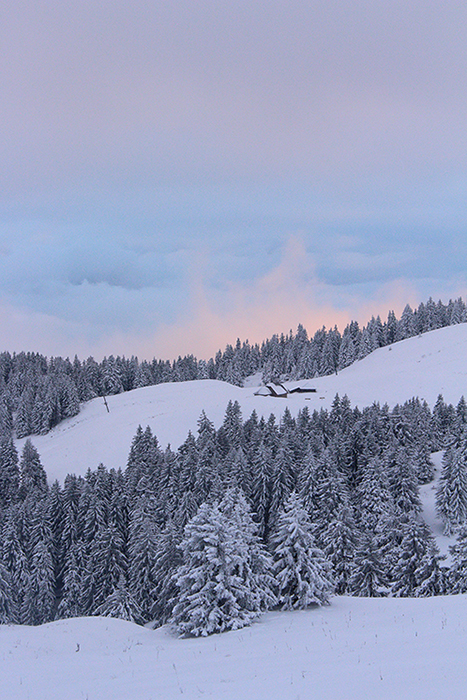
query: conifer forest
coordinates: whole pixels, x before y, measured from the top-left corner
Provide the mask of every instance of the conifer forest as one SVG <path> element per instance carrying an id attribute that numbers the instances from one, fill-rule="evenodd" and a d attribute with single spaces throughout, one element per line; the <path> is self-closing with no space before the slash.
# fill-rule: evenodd
<path id="1" fill-rule="evenodd" d="M 330 410 L 301 409 L 295 418 L 286 407 L 281 417 L 242 416 L 239 403 L 230 401 L 218 430 L 203 411 L 196 427 L 176 449 L 161 446 L 150 427 L 139 427 L 129 448 L 125 469 L 108 469 L 102 464 L 84 476 L 68 475 L 62 483 L 48 484 L 44 468 L 31 438 L 18 455 L 13 439 L 46 432 L 63 419 L 76 414 L 84 400 L 161 382 L 213 378 L 240 384 L 246 376 L 262 371 L 263 380 L 312 377 L 332 373 L 369 354 L 372 350 L 427 331 L 467 320 L 465 303 L 460 299 L 445 305 L 430 300 L 414 311 L 407 305 L 399 321 L 392 312 L 385 323 L 373 318 L 362 330 L 354 321 L 343 331 L 321 329 L 310 340 L 302 326 L 295 335 L 274 336 L 260 347 L 238 342 L 207 362 L 188 356 L 172 363 L 108 357 L 101 362 L 48 358 L 35 354 L 0 354 L 0 623 L 38 624 L 62 618 L 93 615 L 110 616 L 156 626 L 170 622 L 182 636 L 197 636 L 241 628 L 269 609 L 289 610 L 329 604 L 332 595 L 418 597 L 467 592 L 467 403 L 462 396 L 456 405 L 447 404 L 440 394 L 433 408 L 416 396 L 402 405 L 353 407 L 347 397 L 336 395 Z M 435 476 L 431 453 L 443 451 L 442 469 L 436 493 L 436 508 L 447 534 L 457 536 L 449 565 L 439 552 L 433 534 L 421 517 L 420 485 L 430 483 Z"/>

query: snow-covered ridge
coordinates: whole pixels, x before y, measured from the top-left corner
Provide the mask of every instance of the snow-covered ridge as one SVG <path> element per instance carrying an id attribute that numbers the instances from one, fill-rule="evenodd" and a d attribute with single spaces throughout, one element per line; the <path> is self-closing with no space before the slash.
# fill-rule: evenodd
<path id="1" fill-rule="evenodd" d="M 241 388 L 215 380 L 205 380 L 155 385 L 108 397 L 109 413 L 100 397 L 83 405 L 80 415 L 62 422 L 45 436 L 33 436 L 32 440 L 39 452 L 50 481 L 56 478 L 63 480 L 67 473 L 84 474 L 88 468 L 95 469 L 101 461 L 108 468 L 125 467 L 130 445 L 138 425 L 149 425 L 164 448 L 169 442 L 174 450 L 183 442 L 189 430 L 195 433 L 200 412 L 204 410 L 217 428 L 221 423 L 229 400 L 238 400 L 245 419 L 255 410 L 261 415 L 275 414 L 279 417 L 288 405 L 293 415 L 306 405 L 311 410 L 322 407 L 329 408 L 336 393 L 348 395 L 352 404 L 363 407 L 377 401 L 392 406 L 415 396 L 423 398 L 432 406 L 440 392 L 448 402 L 456 403 L 462 394 L 467 395 L 467 323 L 439 329 L 380 349 L 335 375 L 317 378 L 300 383 L 317 389 L 316 394 L 291 394 L 287 399 L 255 396 L 256 384 Z M 25 439 L 16 441 L 18 449 L 22 448 Z"/>

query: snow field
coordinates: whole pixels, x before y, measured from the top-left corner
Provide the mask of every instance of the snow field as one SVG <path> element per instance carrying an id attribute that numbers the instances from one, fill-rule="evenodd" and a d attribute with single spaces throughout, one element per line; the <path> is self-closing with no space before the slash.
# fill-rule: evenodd
<path id="1" fill-rule="evenodd" d="M 64 620 L 37 627 L 0 626 L 0 686 L 2 700 L 158 700 L 210 698 L 218 700 L 354 700 L 391 700 L 397 699 L 424 700 L 464 700 L 466 696 L 467 668 L 465 661 L 465 644 L 467 632 L 467 595 L 424 599 L 367 599 L 336 597 L 328 607 L 304 611 L 269 613 L 251 627 L 206 638 L 179 640 L 166 627 L 153 631 L 122 621 L 109 618 L 88 618 Z"/>

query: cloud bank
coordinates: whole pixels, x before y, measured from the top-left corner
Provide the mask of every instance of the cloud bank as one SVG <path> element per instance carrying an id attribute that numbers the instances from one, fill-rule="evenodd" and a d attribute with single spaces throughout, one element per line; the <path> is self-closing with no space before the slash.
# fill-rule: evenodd
<path id="1" fill-rule="evenodd" d="M 256 0 L 219 3 L 212 0 L 134 1 L 35 2 L 20 0 L 0 8 L 0 37 L 4 59 L 0 67 L 0 301 L 5 349 L 45 349 L 50 354 L 126 352 L 149 356 L 194 352 L 204 356 L 237 336 L 255 341 L 305 322 L 311 332 L 322 324 L 340 324 L 432 296 L 454 296 L 465 288 L 464 262 L 467 252 L 467 51 L 464 33 L 467 5 L 456 1 L 374 3 L 369 0 Z"/>

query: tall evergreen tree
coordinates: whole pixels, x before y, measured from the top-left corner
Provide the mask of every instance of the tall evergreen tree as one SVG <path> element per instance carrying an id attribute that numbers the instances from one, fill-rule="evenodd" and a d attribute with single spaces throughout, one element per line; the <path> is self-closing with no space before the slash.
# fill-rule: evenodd
<path id="1" fill-rule="evenodd" d="M 359 546 L 359 533 L 350 509 L 348 506 L 342 506 L 322 536 L 323 550 L 326 557 L 332 566 L 336 595 L 343 595 L 350 592 L 350 581 L 354 571 L 354 563 L 356 552 Z"/>
<path id="2" fill-rule="evenodd" d="M 154 601 L 152 595 L 155 584 L 153 574 L 153 568 L 157 555 L 157 540 L 158 534 L 155 523 L 156 518 L 155 514 L 156 504 L 153 498 L 142 496 L 132 510 L 130 518 L 128 552 L 130 565 L 129 570 L 129 591 L 138 605 L 143 617 L 148 621 Z"/>
<path id="3" fill-rule="evenodd" d="M 314 604 L 322 605 L 329 603 L 329 598 L 333 590 L 333 584 L 330 564 L 315 543 L 310 520 L 297 495 L 294 491 L 288 498 L 279 514 L 273 531 L 270 538 L 270 545 L 273 555 L 273 571 L 276 581 L 278 603 L 282 609 L 302 609 Z"/>
<path id="4" fill-rule="evenodd" d="M 0 436 L 0 517 L 2 510 L 17 502 L 19 489 L 19 478 L 18 455 L 11 436 Z"/>
<path id="5" fill-rule="evenodd" d="M 436 509 L 444 524 L 445 534 L 449 535 L 467 520 L 467 442 L 463 442 L 462 447 L 456 447 L 452 445 L 444 451 L 442 465 L 442 470 L 436 495 Z"/>
<path id="6" fill-rule="evenodd" d="M 20 485 L 19 494 L 22 500 L 31 496 L 33 500 L 45 496 L 48 490 L 46 473 L 40 461 L 39 453 L 32 443 L 29 437 L 25 443 L 22 452 L 19 465 L 20 475 Z"/>
<path id="7" fill-rule="evenodd" d="M 151 576 L 154 583 L 154 587 L 151 592 L 153 602 L 151 613 L 156 626 L 166 623 L 170 617 L 178 595 L 178 589 L 174 574 L 183 561 L 180 548 L 181 536 L 180 530 L 173 521 L 169 521 L 163 531 L 159 533 L 157 538 Z"/>
<path id="8" fill-rule="evenodd" d="M 17 613 L 13 591 L 12 589 L 11 576 L 9 571 L 0 559 L 0 625 L 5 624 L 9 624 L 17 622 Z"/>
<path id="9" fill-rule="evenodd" d="M 349 582 L 349 592 L 353 595 L 361 597 L 381 597 L 387 595 L 390 583 L 387 571 L 375 536 L 370 533 L 364 533 L 361 540 L 360 546 L 357 550 L 355 557 L 355 564 L 354 571 Z"/>
<path id="10" fill-rule="evenodd" d="M 238 629 L 251 623 L 273 600 L 272 594 L 264 584 L 267 579 L 269 560 L 265 554 L 250 562 L 249 555 L 251 532 L 245 537 L 244 530 L 238 528 L 238 518 L 226 517 L 217 503 L 201 505 L 198 513 L 186 526 L 184 539 L 181 544 L 183 559 L 174 576 L 179 590 L 178 599 L 172 614 L 172 620 L 181 635 L 202 636 L 231 629 Z M 255 525 L 251 519 L 251 529 Z"/>

